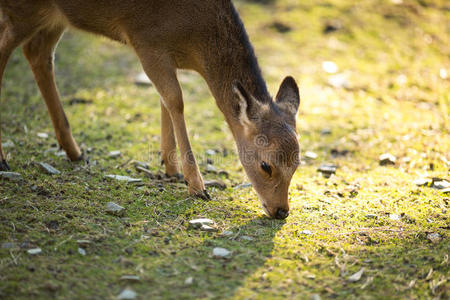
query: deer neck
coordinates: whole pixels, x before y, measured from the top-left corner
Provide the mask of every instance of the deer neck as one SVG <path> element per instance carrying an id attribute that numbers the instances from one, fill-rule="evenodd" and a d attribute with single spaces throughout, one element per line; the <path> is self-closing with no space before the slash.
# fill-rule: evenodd
<path id="1" fill-rule="evenodd" d="M 208 41 L 200 52 L 201 56 L 200 63 L 201 67 L 199 71 L 205 79 L 214 97 L 219 108 L 223 113 L 235 137 L 241 132 L 241 126 L 236 114 L 236 102 L 231 88 L 233 81 L 238 80 L 246 89 L 251 94 L 259 101 L 266 103 L 272 101 L 261 73 L 255 54 L 244 27 L 235 9 L 231 5 L 230 14 L 217 15 L 216 24 L 212 28 Z"/>

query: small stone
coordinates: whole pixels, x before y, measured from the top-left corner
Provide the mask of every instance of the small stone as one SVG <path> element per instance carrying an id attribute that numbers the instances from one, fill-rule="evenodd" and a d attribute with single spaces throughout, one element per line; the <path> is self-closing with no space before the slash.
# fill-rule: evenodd
<path id="1" fill-rule="evenodd" d="M 145 169 L 149 169 L 150 167 L 149 163 L 144 162 L 140 161 L 133 161 L 134 166 L 136 167 L 140 167 Z"/>
<path id="2" fill-rule="evenodd" d="M 255 239 L 249 236 L 243 235 L 245 236 L 241 236 L 240 239 L 241 240 L 249 241 L 253 241 Z"/>
<path id="3" fill-rule="evenodd" d="M 210 164 L 207 164 L 205 170 L 206 172 L 211 173 L 217 173 L 217 168 L 214 166 Z"/>
<path id="4" fill-rule="evenodd" d="M 252 184 L 250 183 L 243 183 L 238 185 L 237 185 L 232 189 L 236 190 L 239 189 L 248 188 L 252 187 Z"/>
<path id="5" fill-rule="evenodd" d="M 342 27 L 342 23 L 338 20 L 330 20 L 326 22 L 324 26 L 323 31 L 324 34 L 328 34 L 336 31 L 341 29 Z"/>
<path id="6" fill-rule="evenodd" d="M 63 150 L 59 151 L 58 151 L 53 154 L 58 157 L 63 157 L 67 156 L 65 151 Z"/>
<path id="7" fill-rule="evenodd" d="M 47 133 L 37 133 L 37 135 L 39 138 L 46 139 L 49 137 Z"/>
<path id="8" fill-rule="evenodd" d="M 442 237 L 439 233 L 430 233 L 428 234 L 427 235 L 427 239 L 431 241 L 434 245 L 435 244 L 441 241 Z"/>
<path id="9" fill-rule="evenodd" d="M 299 233 L 306 235 L 312 235 L 312 232 L 309 230 L 303 230 Z"/>
<path id="10" fill-rule="evenodd" d="M 106 209 L 105 211 L 110 214 L 119 216 L 123 214 L 125 212 L 125 208 L 113 202 L 108 202 L 106 205 Z"/>
<path id="11" fill-rule="evenodd" d="M 36 255 L 41 253 L 42 251 L 42 249 L 40 248 L 35 248 L 27 250 L 27 253 L 31 255 Z"/>
<path id="12" fill-rule="evenodd" d="M 137 295 L 137 293 L 131 289 L 129 288 L 125 288 L 117 297 L 118 300 L 129 300 L 136 299 Z"/>
<path id="13" fill-rule="evenodd" d="M 83 245 L 87 245 L 92 243 L 92 242 L 88 240 L 84 240 L 81 239 L 76 241 L 78 243 L 76 244 Z"/>
<path id="14" fill-rule="evenodd" d="M 365 217 L 369 219 L 376 219 L 379 217 L 375 214 L 366 214 Z"/>
<path id="15" fill-rule="evenodd" d="M 57 175 L 61 174 L 61 172 L 49 164 L 44 162 L 39 162 L 38 164 L 42 170 L 46 173 L 50 175 Z"/>
<path id="16" fill-rule="evenodd" d="M 107 178 L 115 179 L 119 181 L 124 181 L 130 183 L 137 183 L 142 182 L 142 179 L 140 178 L 132 178 L 128 176 L 116 175 L 105 175 L 106 179 Z"/>
<path id="17" fill-rule="evenodd" d="M 226 230 L 227 231 L 223 231 L 221 234 L 221 236 L 225 237 L 229 237 L 233 235 L 234 233 L 232 231 Z"/>
<path id="18" fill-rule="evenodd" d="M 120 280 L 127 281 L 136 281 L 134 282 L 140 281 L 140 277 L 136 275 L 124 275 L 120 277 Z"/>
<path id="19" fill-rule="evenodd" d="M 379 164 L 382 166 L 391 165 L 395 165 L 396 161 L 396 157 L 389 153 L 385 153 L 385 154 L 380 155 L 379 160 Z"/>
<path id="20" fill-rule="evenodd" d="M 115 150 L 108 153 L 108 155 L 109 158 L 116 158 L 120 156 L 121 155 L 121 151 L 119 150 Z"/>
<path id="21" fill-rule="evenodd" d="M 327 128 L 325 128 L 321 130 L 321 135 L 330 135 L 332 133 L 331 129 Z"/>
<path id="22" fill-rule="evenodd" d="M 189 226 L 196 229 L 201 229 L 203 225 L 208 225 L 206 226 L 214 225 L 214 221 L 210 219 L 205 218 L 201 218 L 199 219 L 194 219 L 189 221 Z"/>
<path id="23" fill-rule="evenodd" d="M 0 171 L 0 178 L 5 179 L 7 179 L 13 181 L 18 181 L 22 180 L 22 175 L 20 173 L 12 172 L 8 172 Z"/>
<path id="24" fill-rule="evenodd" d="M 346 279 L 350 282 L 356 282 L 360 280 L 364 272 L 364 268 L 361 268 L 360 270 L 349 277 Z"/>
<path id="25" fill-rule="evenodd" d="M 218 247 L 217 247 L 213 249 L 213 257 L 220 258 L 227 258 L 231 256 L 231 251 L 228 250 L 224 248 Z"/>
<path id="26" fill-rule="evenodd" d="M 332 74 L 337 73 L 339 68 L 338 68 L 337 64 L 331 61 L 326 61 L 322 62 L 322 69 L 326 72 Z"/>
<path id="27" fill-rule="evenodd" d="M 136 85 L 143 86 L 151 86 L 152 84 L 151 80 L 148 77 L 145 72 L 142 72 L 135 76 L 135 77 L 134 81 Z"/>
<path id="28" fill-rule="evenodd" d="M 12 148 L 16 145 L 11 141 L 9 140 L 1 144 L 3 146 L 1 147 L 5 149 L 8 148 Z"/>
<path id="29" fill-rule="evenodd" d="M 206 180 L 204 183 L 206 187 L 214 187 L 219 189 L 222 190 L 226 189 L 227 185 L 222 181 L 216 180 Z"/>
<path id="30" fill-rule="evenodd" d="M 202 225 L 200 228 L 200 230 L 208 232 L 213 232 L 217 231 L 217 228 L 212 227 L 208 225 Z"/>
<path id="31" fill-rule="evenodd" d="M 413 185 L 414 184 L 418 186 L 425 186 L 429 185 L 432 181 L 431 179 L 425 178 L 417 178 L 413 181 Z"/>
<path id="32" fill-rule="evenodd" d="M 194 278 L 193 277 L 190 277 L 186 278 L 186 279 L 184 283 L 186 286 L 192 285 L 194 281 Z"/>
<path id="33" fill-rule="evenodd" d="M 85 249 L 81 248 L 78 248 L 78 253 L 83 256 L 86 256 L 86 252 Z"/>
<path id="34" fill-rule="evenodd" d="M 318 155 L 314 152 L 310 151 L 306 151 L 305 153 L 305 157 L 308 159 L 309 159 L 313 160 L 318 158 Z"/>
<path id="35" fill-rule="evenodd" d="M 17 246 L 13 243 L 9 242 L 4 242 L 3 244 L 2 242 L 1 248 L 4 249 L 11 249 L 16 247 Z"/>
<path id="36" fill-rule="evenodd" d="M 212 156 L 216 154 L 216 151 L 212 149 L 208 149 L 207 151 L 206 149 L 206 154 L 210 156 Z"/>
<path id="37" fill-rule="evenodd" d="M 310 300 L 321 300 L 321 299 L 320 295 L 316 294 L 312 294 L 314 295 L 311 295 Z"/>
<path id="38" fill-rule="evenodd" d="M 319 171 L 324 177 L 328 178 L 333 174 L 335 174 L 337 169 L 337 166 L 332 164 L 323 164 L 316 170 Z"/>
<path id="39" fill-rule="evenodd" d="M 450 182 L 444 179 L 437 179 L 439 180 L 434 179 L 433 182 L 433 188 L 439 189 L 443 189 L 450 188 Z"/>
<path id="40" fill-rule="evenodd" d="M 401 218 L 401 216 L 397 214 L 390 214 L 389 216 L 390 220 L 397 221 L 399 221 Z"/>

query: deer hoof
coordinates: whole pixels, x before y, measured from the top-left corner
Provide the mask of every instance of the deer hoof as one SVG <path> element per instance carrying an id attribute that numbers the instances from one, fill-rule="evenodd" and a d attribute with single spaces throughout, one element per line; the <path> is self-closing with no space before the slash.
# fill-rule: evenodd
<path id="1" fill-rule="evenodd" d="M 196 194 L 197 197 L 204 200 L 211 200 L 211 198 L 207 191 L 205 189 L 203 192 Z"/>
<path id="2" fill-rule="evenodd" d="M 0 171 L 9 171 L 10 169 L 10 168 L 7 162 L 5 161 L 7 160 L 3 160 L 1 161 L 0 162 Z"/>

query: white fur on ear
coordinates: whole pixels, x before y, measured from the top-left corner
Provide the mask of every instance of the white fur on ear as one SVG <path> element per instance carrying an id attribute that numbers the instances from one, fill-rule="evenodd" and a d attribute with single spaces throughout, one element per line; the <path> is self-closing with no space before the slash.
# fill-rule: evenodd
<path id="1" fill-rule="evenodd" d="M 239 121 L 244 125 L 250 125 L 251 123 L 250 119 L 249 119 L 247 111 L 248 107 L 248 101 L 251 101 L 250 97 L 241 84 L 237 81 L 234 81 L 232 85 L 232 90 L 235 95 L 236 95 L 239 101 Z"/>

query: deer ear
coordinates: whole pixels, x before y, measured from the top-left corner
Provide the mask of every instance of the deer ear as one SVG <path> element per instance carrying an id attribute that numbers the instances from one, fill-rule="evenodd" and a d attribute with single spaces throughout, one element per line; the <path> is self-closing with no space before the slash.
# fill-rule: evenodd
<path id="1" fill-rule="evenodd" d="M 234 81 L 232 84 L 232 90 L 237 100 L 236 106 L 234 104 L 236 116 L 243 125 L 251 125 L 257 118 L 258 103 L 246 90 L 239 81 Z"/>
<path id="2" fill-rule="evenodd" d="M 276 98 L 276 102 L 279 108 L 283 111 L 295 117 L 299 107 L 300 101 L 299 89 L 296 82 L 294 78 L 288 75 L 283 81 L 277 94 Z"/>

